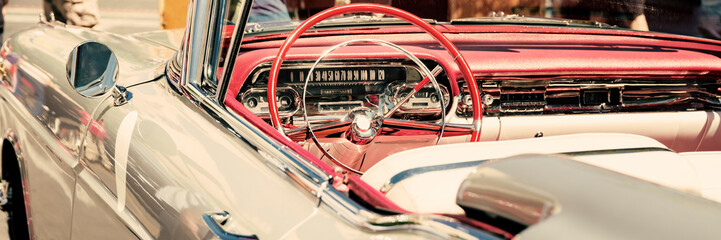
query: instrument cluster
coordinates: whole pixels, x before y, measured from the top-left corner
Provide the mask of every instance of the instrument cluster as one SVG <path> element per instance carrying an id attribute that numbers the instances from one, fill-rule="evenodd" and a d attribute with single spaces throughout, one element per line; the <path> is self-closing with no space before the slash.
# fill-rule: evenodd
<path id="1" fill-rule="evenodd" d="M 320 65 L 310 72 L 311 62 L 285 62 L 279 73 L 277 92 L 279 111 L 282 119 L 294 116 L 302 116 L 302 100 L 305 86 L 306 109 L 309 116 L 320 115 L 343 115 L 356 108 L 364 107 L 376 110 L 382 115 L 395 106 L 412 91 L 423 78 L 420 69 L 409 61 L 400 59 L 376 61 L 363 60 L 355 61 L 330 61 Z M 429 83 L 417 92 L 395 112 L 394 116 L 406 119 L 431 120 L 440 118 L 441 109 L 448 109 L 450 102 L 450 96 L 447 76 L 443 73 L 436 77 L 441 89 L 442 95 Z M 267 82 L 270 66 L 270 62 L 257 66 L 236 97 L 248 110 L 263 118 L 268 118 Z M 435 67 L 436 63 L 429 60 L 424 63 L 430 68 Z"/>

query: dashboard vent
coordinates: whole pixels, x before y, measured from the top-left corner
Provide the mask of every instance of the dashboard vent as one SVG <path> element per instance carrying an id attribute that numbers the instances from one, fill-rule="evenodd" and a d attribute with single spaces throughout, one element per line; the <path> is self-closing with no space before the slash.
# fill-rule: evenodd
<path id="1" fill-rule="evenodd" d="M 545 97 L 545 89 L 502 89 L 500 95 L 501 111 L 542 111 L 546 104 Z"/>
<path id="2" fill-rule="evenodd" d="M 505 116 L 510 115 L 546 114 L 574 114 L 608 112 L 636 112 L 681 110 L 686 111 L 695 111 L 721 108 L 721 81 L 713 78 L 691 78 L 685 79 L 663 78 L 610 78 L 606 79 L 600 78 L 507 79 L 495 80 L 479 80 L 484 106 L 484 114 Z M 472 115 L 470 96 L 465 95 L 459 103 L 458 115 L 467 117 Z M 462 92 L 468 93 L 468 89 L 464 82 Z"/>

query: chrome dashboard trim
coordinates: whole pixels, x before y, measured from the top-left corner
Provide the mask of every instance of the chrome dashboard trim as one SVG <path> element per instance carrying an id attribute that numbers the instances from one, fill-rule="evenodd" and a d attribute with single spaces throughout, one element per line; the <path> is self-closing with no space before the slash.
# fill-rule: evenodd
<path id="1" fill-rule="evenodd" d="M 375 60 L 353 59 L 331 59 L 317 65 L 318 68 L 338 68 L 340 69 L 350 67 L 354 67 L 361 68 L 365 67 L 369 68 L 378 67 L 401 67 L 412 68 L 420 73 L 422 70 L 413 64 L 405 63 L 408 60 L 401 58 L 384 58 L 386 59 Z M 249 79 L 251 84 L 256 83 L 260 75 L 265 72 L 269 72 L 272 62 L 273 61 L 267 61 L 257 65 L 249 72 L 253 73 Z M 283 61 L 283 65 L 281 69 L 295 69 L 308 70 L 314 61 L 296 60 Z M 361 84 L 367 84 L 373 82 L 355 81 L 350 82 L 357 82 Z M 249 84 L 248 80 L 244 84 L 245 85 Z M 303 84 L 301 82 L 296 84 Z"/>
<path id="2" fill-rule="evenodd" d="M 339 121 L 343 120 L 346 116 L 338 115 L 320 115 L 316 116 L 309 116 L 307 121 L 311 124 L 315 124 L 330 123 Z M 292 121 L 302 121 L 303 117 L 299 116 L 294 116 Z"/>
<path id="3" fill-rule="evenodd" d="M 721 108 L 721 81 L 715 78 L 701 78 L 675 79 L 671 77 L 641 78 L 630 77 L 626 78 L 556 78 L 531 80 L 515 79 L 478 79 L 483 81 L 483 97 L 489 100 L 484 110 L 484 115 L 505 116 L 535 114 L 568 114 L 614 112 L 642 112 L 655 111 L 660 107 L 670 110 L 686 111 L 693 110 L 711 110 Z"/>
<path id="4" fill-rule="evenodd" d="M 257 106 L 260 108 L 261 112 L 257 112 L 253 109 L 257 108 L 248 106 L 247 101 L 249 101 L 248 96 L 254 93 L 261 93 L 261 99 L 267 96 L 267 88 L 252 88 L 240 94 L 235 98 L 242 104 L 250 111 L 262 118 L 268 118 L 269 114 L 267 108 L 267 101 L 265 102 L 266 106 L 266 111 L 261 111 L 264 109 L 259 105 Z M 300 97 L 298 93 L 293 88 L 287 87 L 281 87 L 277 89 L 277 92 L 285 91 L 289 93 L 292 103 L 296 107 L 289 111 L 285 110 L 283 111 L 279 111 L 280 117 L 289 117 L 295 115 L 300 109 Z M 278 98 L 284 97 L 286 95 L 278 95 Z M 260 98 L 257 103 L 257 104 L 261 104 Z"/>
<path id="5" fill-rule="evenodd" d="M 402 83 L 400 84 L 391 86 L 393 94 L 389 98 L 394 102 L 405 102 L 402 104 L 396 104 L 389 112 L 385 117 L 391 117 L 394 110 L 398 111 L 399 113 L 410 114 L 414 113 L 417 114 L 430 114 L 437 113 L 439 109 L 435 108 L 411 109 L 407 109 L 402 106 L 408 104 L 409 104 L 408 100 L 412 99 L 414 95 L 419 92 L 413 91 L 402 98 L 398 95 L 401 88 L 409 88 L 413 89 L 417 85 L 414 83 Z M 444 104 L 440 109 L 446 109 L 451 101 L 450 93 L 446 87 L 440 84 L 441 89 L 443 93 L 443 98 L 440 102 Z"/>
<path id="6" fill-rule="evenodd" d="M 318 102 L 317 104 L 319 113 L 334 113 L 344 111 L 349 111 L 357 107 L 363 107 L 363 102 L 361 101 L 345 101 L 343 102 Z M 339 111 L 333 110 L 323 110 L 322 106 L 331 106 L 335 105 L 358 105 L 350 109 L 338 110 Z"/>

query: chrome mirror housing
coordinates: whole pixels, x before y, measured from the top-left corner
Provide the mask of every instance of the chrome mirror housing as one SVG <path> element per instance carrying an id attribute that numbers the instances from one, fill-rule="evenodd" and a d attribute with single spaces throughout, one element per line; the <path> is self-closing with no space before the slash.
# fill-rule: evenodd
<path id="1" fill-rule="evenodd" d="M 103 95 L 113 89 L 116 84 L 116 80 L 118 75 L 118 61 L 114 53 L 106 45 L 96 42 L 84 42 L 73 49 L 69 57 L 66 65 L 67 77 L 70 84 L 77 92 L 86 97 L 97 97 Z"/>

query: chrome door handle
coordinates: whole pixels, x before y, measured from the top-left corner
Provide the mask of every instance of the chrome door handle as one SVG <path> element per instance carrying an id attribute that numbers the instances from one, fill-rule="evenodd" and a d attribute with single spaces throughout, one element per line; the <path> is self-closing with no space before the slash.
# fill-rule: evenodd
<path id="1" fill-rule="evenodd" d="M 225 230 L 223 226 L 230 218 L 229 213 L 225 212 L 221 212 L 219 213 L 208 213 L 202 215 L 203 219 L 210 229 L 212 233 L 222 240 L 256 240 L 259 238 L 255 235 L 244 235 L 231 233 Z"/>

